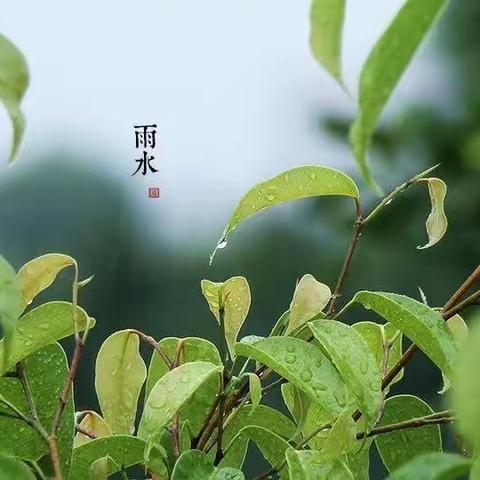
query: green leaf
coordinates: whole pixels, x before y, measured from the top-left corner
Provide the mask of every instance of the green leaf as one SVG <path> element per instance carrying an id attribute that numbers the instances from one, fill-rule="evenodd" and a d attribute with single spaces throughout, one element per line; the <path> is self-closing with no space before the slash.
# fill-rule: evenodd
<path id="1" fill-rule="evenodd" d="M 331 291 L 328 286 L 316 280 L 310 273 L 301 278 L 296 287 L 290 307 L 290 320 L 286 333 L 287 335 L 301 326 L 323 310 L 328 303 L 331 297 Z"/>
<path id="2" fill-rule="evenodd" d="M 366 321 L 357 323 L 351 326 L 360 333 L 375 357 L 380 371 L 382 371 L 382 367 L 384 362 L 384 342 L 394 340 L 388 355 L 387 370 L 389 370 L 398 362 L 402 355 L 402 333 L 389 323 L 383 325 Z M 391 384 L 398 382 L 403 378 L 403 368 L 393 380 Z"/>
<path id="3" fill-rule="evenodd" d="M 27 64 L 25 58 L 19 49 L 10 41 L 4 36 L 0 34 L 0 99 L 3 103 L 9 115 L 13 128 L 13 139 L 10 157 L 10 161 L 13 161 L 18 151 L 23 135 L 25 127 L 25 121 L 20 106 L 22 100 L 29 83 L 29 73 Z"/>
<path id="4" fill-rule="evenodd" d="M 286 457 L 291 480 L 354 480 L 353 475 L 345 463 L 337 459 L 331 460 L 326 459 L 322 453 L 314 450 L 303 450 L 299 451 L 291 448 L 286 451 Z"/>
<path id="5" fill-rule="evenodd" d="M 431 204 L 431 211 L 426 222 L 426 228 L 429 240 L 426 245 L 416 247 L 419 249 L 426 249 L 436 244 L 443 237 L 447 230 L 448 222 L 444 209 L 444 203 L 447 191 L 447 186 L 441 179 L 435 178 L 427 178 L 421 180 L 427 182 Z"/>
<path id="6" fill-rule="evenodd" d="M 71 266 L 77 267 L 76 261 L 71 257 L 67 255 L 55 253 L 51 253 L 36 258 L 26 263 L 19 271 L 17 275 L 21 286 L 21 298 L 22 310 L 31 303 L 34 298 L 41 292 L 50 286 L 54 281 L 59 273 L 65 268 Z"/>
<path id="7" fill-rule="evenodd" d="M 352 451 L 347 453 L 346 458 L 346 463 L 348 467 L 352 473 L 355 480 L 369 480 L 370 478 L 369 470 L 370 462 L 370 448 L 373 441 L 372 437 L 362 441 L 362 447 L 359 449 L 355 449 Z"/>
<path id="8" fill-rule="evenodd" d="M 359 191 L 352 179 L 344 173 L 332 168 L 319 166 L 302 166 L 284 172 L 277 176 L 256 185 L 245 194 L 234 211 L 230 220 L 217 247 L 224 248 L 229 237 L 244 220 L 259 212 L 287 201 L 309 197 L 338 195 L 351 197 L 359 199 Z"/>
<path id="9" fill-rule="evenodd" d="M 407 0 L 385 32 L 375 45 L 362 69 L 359 88 L 359 113 L 351 129 L 350 138 L 353 150 L 363 176 L 368 185 L 376 187 L 375 182 L 368 166 L 367 153 L 376 124 L 392 93 L 403 74 L 421 42 L 445 4 L 446 0 Z"/>
<path id="10" fill-rule="evenodd" d="M 180 421 L 188 420 L 193 436 L 197 435 L 215 400 L 220 387 L 220 380 L 219 376 L 213 376 L 207 379 L 203 385 L 199 387 L 194 396 L 183 405 L 179 412 Z M 160 346 L 171 359 L 175 358 L 179 342 L 182 342 L 180 359 L 181 363 L 187 363 L 199 361 L 211 363 L 215 365 L 222 365 L 221 359 L 217 349 L 214 344 L 204 339 L 195 337 L 188 337 L 183 339 L 173 338 L 165 338 L 160 341 Z M 149 367 L 145 391 L 145 398 L 147 398 L 156 382 L 171 370 L 154 350 Z"/>
<path id="11" fill-rule="evenodd" d="M 206 362 L 193 362 L 179 366 L 162 377 L 155 385 L 151 391 L 146 401 L 138 432 L 139 437 L 143 438 L 147 438 L 151 435 L 158 434 L 165 425 L 171 420 L 174 415 L 195 393 L 209 378 L 222 372 L 223 367 Z"/>
<path id="12" fill-rule="evenodd" d="M 83 444 L 74 449 L 70 473 L 69 480 L 85 480 L 85 472 L 89 471 L 90 466 L 97 460 L 103 457 L 109 457 L 112 462 L 108 462 L 109 470 L 109 475 L 118 471 L 123 467 L 127 467 L 144 462 L 144 452 L 146 448 L 146 442 L 139 438 L 126 435 L 117 435 L 109 437 L 99 438 Z M 161 480 L 168 478 L 167 471 L 163 460 L 163 456 L 161 450 L 154 446 L 150 454 L 147 466 L 148 470 Z"/>
<path id="13" fill-rule="evenodd" d="M 343 89 L 341 61 L 342 41 L 342 35 L 345 12 L 345 0 L 313 0 L 310 13 L 310 37 L 309 41 L 311 50 L 315 59 L 334 77 Z"/>
<path id="14" fill-rule="evenodd" d="M 356 443 L 356 426 L 349 409 L 346 409 L 338 418 L 328 432 L 322 452 L 327 458 L 335 458 L 352 450 Z"/>
<path id="15" fill-rule="evenodd" d="M 0 341 L 0 365 L 4 366 L 1 373 L 3 373 L 12 367 L 19 361 L 38 350 L 61 339 L 71 335 L 75 332 L 72 312 L 73 308 L 71 303 L 57 301 L 44 304 L 30 311 L 22 316 L 17 323 L 17 327 L 11 338 L 10 351 L 7 357 L 6 347 L 4 339 Z M 90 329 L 94 326 L 95 320 L 87 315 L 83 308 L 77 307 L 77 321 L 79 330 L 84 330 L 86 327 Z"/>
<path id="16" fill-rule="evenodd" d="M 244 480 L 245 478 L 242 472 L 238 470 L 230 468 L 215 468 L 210 458 L 202 452 L 197 450 L 188 450 L 181 455 L 175 465 L 172 475 L 172 480 Z"/>
<path id="17" fill-rule="evenodd" d="M 371 309 L 388 321 L 407 336 L 450 378 L 457 359 L 458 351 L 452 334 L 441 315 L 437 312 L 424 304 L 408 297 L 392 293 L 360 291 L 356 294 L 352 301 L 361 303 L 367 309 Z"/>
<path id="18" fill-rule="evenodd" d="M 31 470 L 20 460 L 14 457 L 8 456 L 0 453 L 0 480 L 35 480 L 35 476 Z"/>
<path id="19" fill-rule="evenodd" d="M 90 474 L 90 480 L 107 480 L 108 476 L 109 468 L 109 463 L 110 461 L 108 456 L 104 456 L 94 461 L 91 465 L 89 470 Z"/>
<path id="20" fill-rule="evenodd" d="M 375 442 L 383 462 L 388 470 L 391 472 L 399 468 L 410 461 L 413 457 L 427 453 L 441 451 L 442 447 L 440 429 L 438 425 L 428 425 L 418 428 L 395 431 L 375 436 Z M 382 419 L 381 426 L 392 424 L 417 418 L 433 414 L 434 412 L 429 405 L 417 397 L 410 395 L 397 395 L 386 400 Z"/>
<path id="21" fill-rule="evenodd" d="M 248 282 L 245 277 L 238 276 L 228 279 L 227 281 L 218 283 L 207 280 L 202 280 L 201 285 L 202 292 L 208 303 L 210 309 L 220 325 L 220 308 L 224 307 L 224 324 L 225 336 L 231 357 L 234 358 L 234 347 L 237 340 L 238 334 L 248 314 L 251 303 L 251 296 Z"/>
<path id="22" fill-rule="evenodd" d="M 413 478 L 416 480 L 454 480 L 467 474 L 470 468 L 471 462 L 470 460 L 459 455 L 448 453 L 441 453 L 437 452 L 424 455 L 418 456 L 393 473 L 389 478 L 392 480 L 410 480 Z"/>
<path id="23" fill-rule="evenodd" d="M 115 434 L 133 434 L 135 427 L 135 420 L 137 408 L 137 404 L 141 389 L 146 378 L 146 366 L 139 352 L 139 338 L 132 330 L 123 330 L 113 334 L 105 340 L 98 353 L 95 370 L 95 386 L 102 413 L 105 420 Z"/>
<path id="24" fill-rule="evenodd" d="M 54 344 L 34 353 L 26 358 L 24 364 L 34 403 L 41 423 L 46 430 L 50 430 L 58 404 L 58 400 L 62 392 L 68 371 L 68 363 L 65 353 L 60 345 Z M 46 445 L 36 431 L 25 425 L 22 421 L 0 416 L 0 448 L 2 452 L 30 460 L 37 460 L 48 452 Z M 72 452 L 74 429 L 74 411 L 72 395 L 69 395 L 61 420 L 57 438 L 58 447 L 62 470 L 65 476 L 68 474 Z M 14 405 L 26 415 L 32 415 L 20 382 L 17 378 L 5 377 L 0 377 L 0 395 Z M 0 405 L 0 412 L 12 413 L 7 407 Z"/>
<path id="25" fill-rule="evenodd" d="M 341 413 L 346 404 L 345 386 L 337 371 L 328 358 L 323 354 L 319 348 L 305 341 L 292 337 L 270 337 L 251 344 L 241 342 L 236 345 L 237 354 L 262 362 L 315 400 L 322 404 L 324 408 L 333 413 Z"/>
<path id="26" fill-rule="evenodd" d="M 78 432 L 77 433 L 74 440 L 74 446 L 76 447 L 95 438 L 99 438 L 114 435 L 110 427 L 103 418 L 94 411 L 88 411 L 78 412 L 77 416 L 81 418 L 79 425 L 81 430 L 90 434 L 91 436 Z"/>
<path id="27" fill-rule="evenodd" d="M 368 348 L 366 343 L 358 332 L 347 325 L 333 320 L 320 320 L 308 323 L 315 337 L 326 352 L 340 373 L 349 391 L 356 398 L 360 410 L 368 420 L 375 420 L 382 402 L 381 387 L 381 373 L 375 358 Z"/>
<path id="28" fill-rule="evenodd" d="M 259 406 L 262 398 L 262 387 L 261 382 L 258 376 L 254 373 L 249 372 L 251 373 L 247 373 L 249 381 L 249 389 L 252 407 L 252 414 L 255 409 Z"/>
<path id="29" fill-rule="evenodd" d="M 312 405 L 313 400 L 312 399 L 290 383 L 281 384 L 281 391 L 284 402 L 295 421 L 297 425 L 297 429 L 296 433 L 304 432 L 306 438 L 309 433 L 305 433 L 304 429 L 309 418 L 309 412 L 313 410 Z M 315 415 L 315 423 L 318 417 Z M 325 420 L 322 424 L 327 422 Z"/>
<path id="30" fill-rule="evenodd" d="M 278 435 L 265 428 L 258 426 L 249 425 L 241 429 L 237 435 L 232 441 L 229 448 L 235 445 L 236 441 L 242 443 L 249 440 L 253 441 L 257 446 L 266 460 L 269 462 L 272 467 L 277 467 L 284 461 L 286 450 L 291 447 L 288 442 Z M 287 469 L 282 469 L 279 476 L 283 479 L 290 479 Z"/>
<path id="31" fill-rule="evenodd" d="M 453 378 L 453 387 L 451 390 L 451 397 L 452 405 L 455 410 L 458 417 L 458 422 L 459 430 L 472 445 L 478 450 L 480 447 L 480 382 L 478 376 L 478 366 L 480 363 L 480 324 L 477 322 L 472 330 L 467 342 L 463 345 L 457 369 Z"/>
<path id="32" fill-rule="evenodd" d="M 0 325 L 2 329 L 4 338 L 4 346 L 5 356 L 2 358 L 4 363 L 7 355 L 8 357 L 15 328 L 22 310 L 20 304 L 20 297 L 21 293 L 19 281 L 16 277 L 15 272 L 11 265 L 0 255 Z M 5 369 L 5 364 L 1 366 Z"/>

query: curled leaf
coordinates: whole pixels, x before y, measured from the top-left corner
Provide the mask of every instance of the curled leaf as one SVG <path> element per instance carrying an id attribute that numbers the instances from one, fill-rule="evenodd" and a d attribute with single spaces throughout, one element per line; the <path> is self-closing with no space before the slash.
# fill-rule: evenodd
<path id="1" fill-rule="evenodd" d="M 255 373 L 248 373 L 249 385 L 249 389 L 252 406 L 251 414 L 253 414 L 255 410 L 260 404 L 262 396 L 262 387 L 260 379 Z"/>
<path id="2" fill-rule="evenodd" d="M 441 179 L 435 178 L 426 178 L 421 180 L 427 182 L 429 194 L 431 202 L 431 211 L 426 222 L 426 228 L 429 240 L 426 245 L 416 247 L 419 249 L 426 249 L 436 244 L 443 237 L 447 230 L 448 222 L 444 209 L 444 203 L 447 191 L 447 186 Z"/>
<path id="3" fill-rule="evenodd" d="M 94 411 L 86 411 L 77 413 L 77 416 L 81 417 L 80 423 L 78 425 L 80 428 L 75 437 L 74 444 L 75 447 L 80 445 L 93 439 L 113 435 L 113 433 L 110 427 L 100 415 Z"/>
<path id="4" fill-rule="evenodd" d="M 328 286 L 318 281 L 310 274 L 306 274 L 301 278 L 296 287 L 290 307 L 290 320 L 285 334 L 287 335 L 311 319 L 323 310 L 328 303 L 331 297 L 331 291 Z"/>

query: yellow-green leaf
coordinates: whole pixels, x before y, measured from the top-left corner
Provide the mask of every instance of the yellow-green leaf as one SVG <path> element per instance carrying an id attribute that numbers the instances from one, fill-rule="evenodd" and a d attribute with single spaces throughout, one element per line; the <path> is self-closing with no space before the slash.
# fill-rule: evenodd
<path id="1" fill-rule="evenodd" d="M 171 420 L 174 415 L 195 393 L 206 381 L 214 375 L 218 375 L 223 370 L 222 366 L 215 365 L 207 362 L 192 362 L 179 366 L 162 377 L 155 385 L 152 389 L 146 401 L 138 432 L 138 436 L 142 438 L 148 438 L 149 436 L 161 433 L 163 427 Z"/>
<path id="2" fill-rule="evenodd" d="M 447 186 L 441 179 L 435 178 L 427 178 L 421 180 L 427 182 L 429 194 L 431 202 L 431 211 L 426 222 L 426 228 L 429 240 L 426 245 L 417 247 L 419 249 L 423 249 L 428 248 L 436 244 L 443 237 L 447 230 L 448 222 L 444 209 L 444 203 L 447 191 Z"/>
<path id="3" fill-rule="evenodd" d="M 429 356 L 432 361 L 450 378 L 456 363 L 458 351 L 453 335 L 440 314 L 426 305 L 411 298 L 401 295 L 392 293 L 361 291 L 356 294 L 352 301 L 361 303 L 365 308 L 373 310 L 401 331 Z"/>
<path id="4" fill-rule="evenodd" d="M 21 296 L 22 310 L 31 303 L 34 298 L 41 292 L 50 286 L 54 281 L 60 271 L 69 266 L 77 267 L 76 261 L 71 257 L 67 255 L 55 253 L 51 253 L 33 259 L 22 266 L 17 275 L 21 286 Z"/>
<path id="5" fill-rule="evenodd" d="M 35 480 L 35 476 L 31 470 L 20 459 L 2 454 L 0 454 L 0 480 Z"/>
<path id="6" fill-rule="evenodd" d="M 318 281 L 310 274 L 306 274 L 301 278 L 296 287 L 290 307 L 290 319 L 286 334 L 290 333 L 311 319 L 323 310 L 328 303 L 331 297 L 331 291 L 328 286 Z"/>
<path id="7" fill-rule="evenodd" d="M 115 434 L 133 434 L 135 428 L 134 424 L 137 410 L 137 404 L 141 389 L 146 378 L 146 366 L 139 352 L 139 338 L 132 330 L 125 330 L 116 332 L 106 339 L 98 352 L 95 370 L 95 386 L 102 413 L 105 420 Z"/>
<path id="8" fill-rule="evenodd" d="M 208 280 L 202 280 L 201 285 L 202 292 L 208 304 L 210 309 L 220 324 L 220 308 L 223 307 L 224 311 L 224 316 L 223 320 L 224 324 L 225 336 L 231 357 L 234 358 L 234 347 L 237 340 L 238 334 L 248 314 L 251 303 L 251 296 L 248 282 L 245 277 L 237 276 L 229 279 L 224 282 L 212 282 Z"/>
<path id="9" fill-rule="evenodd" d="M 262 397 L 262 387 L 260 379 L 255 373 L 247 373 L 249 381 L 249 388 L 251 403 L 253 408 L 251 412 L 252 414 L 260 404 Z"/>
<path id="10" fill-rule="evenodd" d="M 345 0 L 312 0 L 310 15 L 310 46 L 313 54 L 316 59 L 337 81 L 343 89 L 341 60 L 342 46 L 342 35 L 345 12 Z"/>
<path id="11" fill-rule="evenodd" d="M 94 461 L 91 465 L 89 469 L 89 474 L 90 472 L 89 479 L 92 480 L 107 480 L 109 471 L 109 457 L 105 456 L 98 459 Z"/>
<path id="12" fill-rule="evenodd" d="M 327 411 L 339 414 L 346 405 L 346 397 L 345 386 L 339 374 L 331 362 L 317 346 L 300 339 L 292 337 L 270 337 L 251 343 L 237 342 L 236 349 L 237 354 L 254 359 L 266 365 L 322 405 Z"/>
<path id="13" fill-rule="evenodd" d="M 329 431 L 322 449 L 322 453 L 328 458 L 336 458 L 352 450 L 356 443 L 356 426 L 349 409 L 345 409 L 337 419 Z"/>
<path id="14" fill-rule="evenodd" d="M 381 387 L 381 373 L 375 358 L 369 350 L 367 345 L 363 338 L 358 332 L 347 325 L 333 320 L 320 320 L 309 323 L 311 331 L 340 373 L 350 393 L 356 398 L 360 410 L 369 421 L 375 420 L 382 402 Z"/>
<path id="15" fill-rule="evenodd" d="M 359 110 L 358 115 L 352 127 L 350 136 L 352 147 L 363 177 L 367 183 L 378 190 L 368 165 L 367 151 L 378 120 L 392 93 L 426 34 L 429 30 L 445 4 L 446 0 L 407 0 L 389 26 L 373 48 L 362 69 L 359 87 Z"/>
<path id="16" fill-rule="evenodd" d="M 375 442 L 383 462 L 386 467 L 390 472 L 396 470 L 416 456 L 431 452 L 441 451 L 442 447 L 440 429 L 438 425 L 428 425 L 420 428 L 402 430 L 390 432 L 375 436 Z M 410 395 L 399 395 L 386 399 L 383 417 L 380 425 L 383 426 L 413 419 L 433 414 L 434 412 L 429 405 L 417 397 Z"/>
<path id="17" fill-rule="evenodd" d="M 355 199 L 359 199 L 359 192 L 357 186 L 351 178 L 342 172 L 329 167 L 317 166 L 302 166 L 283 172 L 277 176 L 256 185 L 243 196 L 233 213 L 230 220 L 216 249 L 225 247 L 229 237 L 243 221 L 257 213 L 287 201 L 309 197 L 334 195 L 351 197 Z"/>
<path id="18" fill-rule="evenodd" d="M 113 433 L 110 427 L 100 415 L 94 411 L 88 410 L 90 411 L 77 412 L 77 416 L 81 417 L 80 423 L 78 424 L 81 430 L 77 432 L 74 441 L 74 447 L 78 446 L 93 439 L 113 435 Z M 80 432 L 85 432 L 89 434 L 88 436 Z"/>
<path id="19" fill-rule="evenodd" d="M 55 301 L 41 305 L 25 314 L 19 319 L 16 329 L 12 335 L 9 354 L 6 354 L 4 339 L 0 341 L 0 365 L 4 366 L 2 373 L 12 367 L 19 361 L 38 350 L 61 339 L 74 334 L 75 331 L 73 319 L 73 307 L 71 303 Z M 78 329 L 81 331 L 86 328 L 90 329 L 94 326 L 95 320 L 87 315 L 83 308 L 77 307 L 77 319 Z"/>
<path id="20" fill-rule="evenodd" d="M 13 161 L 16 155 L 23 136 L 25 125 L 25 121 L 20 106 L 22 100 L 29 83 L 29 75 L 28 66 L 22 52 L 9 40 L 4 36 L 0 34 L 0 99 L 3 103 L 8 113 L 13 127 L 13 139 L 10 156 L 10 161 Z"/>

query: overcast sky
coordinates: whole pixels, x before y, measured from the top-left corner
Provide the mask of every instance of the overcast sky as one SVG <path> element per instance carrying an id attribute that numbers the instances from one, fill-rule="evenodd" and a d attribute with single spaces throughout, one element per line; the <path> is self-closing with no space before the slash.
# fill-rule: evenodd
<path id="1" fill-rule="evenodd" d="M 346 97 L 313 60 L 308 48 L 308 0 L 193 0 L 81 1 L 47 0 L 25 3 L 18 0 L 7 0 L 2 3 L 0 30 L 19 46 L 27 57 L 31 71 L 31 85 L 24 102 L 28 126 L 19 162 L 7 171 L 3 160 L 0 174 L 5 175 L 22 174 L 33 161 L 34 154 L 65 147 L 80 151 L 92 160 L 91 168 L 109 172 L 117 181 L 127 183 L 132 191 L 132 200 L 167 218 L 172 231 L 185 231 L 201 222 L 222 225 L 237 200 L 254 183 L 287 168 L 303 164 L 324 164 L 354 167 L 347 150 L 335 145 L 317 130 L 318 115 L 332 110 L 353 113 L 355 99 Z M 359 70 L 371 46 L 401 4 L 401 0 L 353 0 L 348 2 L 344 55 L 345 79 L 354 97 Z M 147 178 L 131 177 L 135 157 L 133 124 L 157 122 L 160 136 L 157 152 L 158 174 Z M 431 92 L 431 85 L 422 89 L 421 68 L 414 68 L 414 73 L 408 76 L 396 98 L 409 98 Z M 2 111 L 0 121 L 1 155 L 5 156 L 10 139 L 7 120 Z M 162 199 L 153 203 L 146 199 L 146 186 L 161 187 Z"/>

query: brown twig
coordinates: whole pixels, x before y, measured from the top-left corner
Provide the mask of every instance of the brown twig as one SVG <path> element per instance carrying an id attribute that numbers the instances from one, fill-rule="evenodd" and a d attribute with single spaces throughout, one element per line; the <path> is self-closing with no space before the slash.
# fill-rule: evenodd
<path id="1" fill-rule="evenodd" d="M 170 370 L 173 368 L 173 361 L 169 358 L 167 354 L 161 345 L 153 337 L 146 334 L 136 329 L 132 329 L 132 332 L 136 334 L 141 340 L 151 345 L 156 351 L 160 356 Z"/>
<path id="2" fill-rule="evenodd" d="M 480 266 L 479 264 L 452 296 L 442 309 L 447 312 L 450 309 L 459 302 L 467 292 L 480 277 Z"/>

